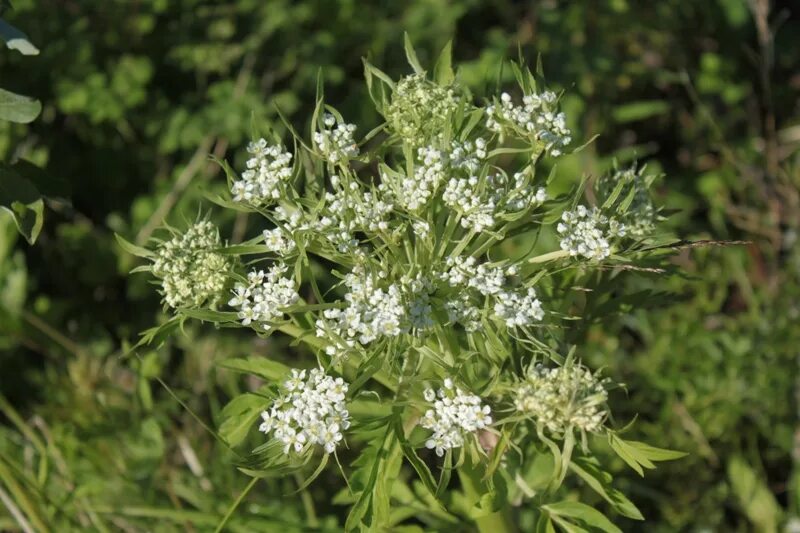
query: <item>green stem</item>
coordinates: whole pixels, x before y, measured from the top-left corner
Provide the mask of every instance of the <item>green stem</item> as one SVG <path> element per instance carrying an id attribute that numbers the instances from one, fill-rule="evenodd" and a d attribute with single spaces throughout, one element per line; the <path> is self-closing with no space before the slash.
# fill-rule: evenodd
<path id="1" fill-rule="evenodd" d="M 215 530 L 215 533 L 220 533 L 223 529 L 227 523 L 230 518 L 246 496 L 256 483 L 260 479 L 258 478 L 254 477 L 242 491 L 240 494 L 230 507 L 221 521 Z"/>

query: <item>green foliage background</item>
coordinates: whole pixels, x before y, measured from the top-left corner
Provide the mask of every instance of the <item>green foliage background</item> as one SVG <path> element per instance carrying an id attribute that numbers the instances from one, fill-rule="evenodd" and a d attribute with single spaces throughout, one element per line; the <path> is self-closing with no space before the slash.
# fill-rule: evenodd
<path id="1" fill-rule="evenodd" d="M 657 531 L 776 531 L 800 517 L 798 346 L 800 342 L 800 101 L 800 10 L 792 2 L 731 0 L 638 2 L 592 0 L 524 2 L 470 0 L 389 2 L 140 0 L 133 2 L 17 0 L 1 16 L 26 33 L 42 52 L 34 58 L 0 50 L 2 87 L 41 100 L 43 114 L 31 124 L 0 123 L 0 162 L 31 161 L 69 189 L 48 200 L 44 226 L 34 247 L 21 240 L 9 215 L 0 216 L 0 486 L 37 529 L 212 530 L 248 480 L 220 458 L 226 453 L 202 425 L 216 426 L 222 405 L 250 384 L 216 365 L 225 358 L 257 354 L 288 360 L 305 357 L 302 351 L 282 344 L 194 326 L 164 348 L 136 359 L 121 357 L 139 332 L 164 320 L 156 294 L 145 276 L 127 277 L 136 260 L 116 245 L 114 231 L 142 245 L 163 220 L 178 224 L 195 217 L 203 192 L 222 190 L 226 183 L 207 153 L 239 161 L 253 120 L 280 128 L 276 105 L 302 130 L 313 108 L 317 73 L 322 72 L 328 99 L 354 123 L 378 123 L 367 101 L 360 59 L 365 56 L 395 77 L 406 70 L 401 37 L 408 30 L 425 65 L 451 37 L 461 82 L 476 89 L 496 86 L 501 59 L 541 55 L 549 84 L 565 91 L 563 104 L 577 139 L 601 133 L 601 140 L 558 165 L 564 176 L 598 175 L 617 161 L 639 160 L 666 174 L 659 184 L 660 202 L 674 211 L 669 224 L 682 239 L 743 240 L 745 245 L 686 248 L 675 259 L 686 279 L 668 281 L 642 273 L 629 281 L 641 294 L 623 315 L 601 317 L 573 340 L 587 344 L 587 361 L 628 386 L 611 399 L 612 412 L 622 421 L 639 414 L 631 437 L 691 454 L 639 478 L 619 462 L 615 478 L 647 516 L 645 525 L 620 519 L 622 529 Z M 324 475 L 299 497 L 285 497 L 298 487 L 293 478 L 260 484 L 229 523 L 230 531 L 339 529 L 344 510 L 330 496 L 337 481 Z M 243 215 L 226 221 L 226 233 L 243 238 L 249 221 Z M 0 530 L 18 527 L 10 509 L 0 506 Z"/>

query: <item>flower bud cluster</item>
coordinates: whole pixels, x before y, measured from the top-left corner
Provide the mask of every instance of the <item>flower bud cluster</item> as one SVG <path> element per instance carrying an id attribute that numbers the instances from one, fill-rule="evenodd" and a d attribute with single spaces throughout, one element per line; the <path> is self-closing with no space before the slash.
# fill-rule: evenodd
<path id="1" fill-rule="evenodd" d="M 649 193 L 649 182 L 654 178 L 644 175 L 644 167 L 638 168 L 634 165 L 627 168 L 618 170 L 612 174 L 604 176 L 598 180 L 596 189 L 598 198 L 603 201 L 610 197 L 619 184 L 623 184 L 617 196 L 616 205 L 632 195 L 631 201 L 625 212 L 619 214 L 620 221 L 624 222 L 629 236 L 637 238 L 643 238 L 653 233 L 658 219 L 658 214 Z"/>
<path id="2" fill-rule="evenodd" d="M 581 256 L 594 260 L 602 260 L 611 255 L 611 248 L 610 239 L 617 237 L 624 237 L 626 233 L 626 226 L 615 219 L 604 215 L 596 208 L 589 209 L 580 204 L 574 211 L 566 211 L 562 214 L 561 221 L 557 226 L 557 231 L 561 237 L 560 246 L 562 250 L 569 252 L 570 256 Z"/>
<path id="3" fill-rule="evenodd" d="M 209 221 L 199 221 L 187 229 L 185 233 L 176 235 L 171 239 L 159 244 L 152 267 L 153 274 L 160 278 L 164 300 L 170 307 L 196 307 L 206 303 L 215 304 L 225 286 L 231 264 L 227 257 L 214 251 L 222 246 L 217 228 Z"/>
<path id="4" fill-rule="evenodd" d="M 247 150 L 251 156 L 246 163 L 247 169 L 242 174 L 242 179 L 234 181 L 230 187 L 234 202 L 245 202 L 255 206 L 267 205 L 274 202 L 282 196 L 284 184 L 292 177 L 292 154 L 283 150 L 280 145 L 270 145 L 262 138 L 249 144 Z"/>
<path id="5" fill-rule="evenodd" d="M 584 432 L 600 432 L 607 417 L 606 403 L 609 396 L 603 381 L 599 379 L 586 368 L 576 364 L 571 364 L 561 367 L 548 368 L 539 363 L 528 369 L 524 381 L 520 384 L 516 394 L 515 404 L 518 411 L 532 418 L 552 435 L 560 437 L 576 428 Z"/>
<path id="6" fill-rule="evenodd" d="M 391 101 L 386 111 L 386 118 L 393 131 L 409 144 L 416 147 L 423 146 L 440 137 L 443 131 L 449 126 L 451 117 L 458 105 L 458 101 L 452 88 L 446 88 L 427 80 L 424 73 L 420 73 L 407 76 L 398 81 L 394 89 Z"/>
<path id="7" fill-rule="evenodd" d="M 313 138 L 315 146 L 326 160 L 332 164 L 345 163 L 350 159 L 357 157 L 359 153 L 359 149 L 354 139 L 354 133 L 357 127 L 353 124 L 337 123 L 336 118 L 331 114 L 326 114 L 323 121 L 325 127 L 320 131 L 314 133 Z"/>
<path id="8" fill-rule="evenodd" d="M 292 450 L 296 453 L 302 453 L 307 446 L 318 445 L 323 447 L 326 453 L 333 453 L 343 438 L 342 432 L 350 427 L 349 414 L 344 401 L 349 386 L 340 378 L 333 378 L 320 369 L 304 370 L 293 369 L 290 378 L 283 383 L 281 396 L 275 400 L 270 408 L 261 413 L 262 421 L 258 430 L 268 435 L 272 430 L 275 436 L 284 446 L 284 453 L 289 454 Z"/>
<path id="9" fill-rule="evenodd" d="M 285 265 L 275 264 L 266 273 L 262 270 L 249 272 L 247 276 L 247 283 L 237 283 L 233 292 L 234 296 L 227 304 L 238 309 L 238 317 L 246 327 L 254 322 L 265 326 L 283 317 L 285 308 L 295 304 L 299 298 L 292 280 L 282 276 L 286 271 Z"/>
<path id="10" fill-rule="evenodd" d="M 439 457 L 446 451 L 463 446 L 466 436 L 479 430 L 484 429 L 492 423 L 491 410 L 488 405 L 484 405 L 478 396 L 470 394 L 455 386 L 450 378 L 445 378 L 442 388 L 435 391 L 430 388 L 425 389 L 424 394 L 425 400 L 432 405 L 432 409 L 428 409 L 420 421 L 420 426 L 433 432 L 431 436 L 426 442 L 426 447 L 434 450 Z"/>
<path id="11" fill-rule="evenodd" d="M 522 105 L 515 105 L 509 93 L 502 93 L 499 103 L 486 107 L 487 120 L 486 125 L 489 130 L 501 133 L 511 130 L 521 136 L 532 136 L 541 143 L 544 151 L 554 157 L 560 156 L 571 141 L 571 132 L 567 127 L 564 112 L 557 112 L 557 95 L 549 90 L 539 94 L 531 94 L 523 96 Z"/>

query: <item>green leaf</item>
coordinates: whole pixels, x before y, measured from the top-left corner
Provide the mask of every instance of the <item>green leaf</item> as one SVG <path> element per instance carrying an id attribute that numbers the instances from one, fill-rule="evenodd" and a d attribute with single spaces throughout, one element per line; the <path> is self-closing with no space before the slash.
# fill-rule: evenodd
<path id="1" fill-rule="evenodd" d="M 643 516 L 637 507 L 620 491 L 614 488 L 610 485 L 611 475 L 600 470 L 595 462 L 589 459 L 580 458 L 570 463 L 570 468 L 591 488 L 612 505 L 615 510 L 624 516 L 636 520 L 644 520 Z"/>
<path id="2" fill-rule="evenodd" d="M 258 418 L 259 414 L 264 408 L 267 402 L 264 397 L 249 393 L 245 393 L 232 399 L 222 410 L 221 416 L 223 420 L 219 427 L 219 435 L 227 442 L 229 446 L 235 446 L 239 444 L 243 441 Z"/>
<path id="3" fill-rule="evenodd" d="M 609 435 L 609 443 L 618 456 L 624 460 L 627 464 L 642 476 L 644 475 L 643 468 L 651 469 L 655 468 L 654 462 L 672 460 L 680 458 L 687 454 L 682 452 L 659 448 L 654 447 L 638 441 L 626 441 L 611 432 Z"/>
<path id="4" fill-rule="evenodd" d="M 259 376 L 273 382 L 278 382 L 284 379 L 285 376 L 289 374 L 291 369 L 287 366 L 279 362 L 262 357 L 252 357 L 248 358 L 232 358 L 223 360 L 217 364 L 219 367 L 241 373 Z"/>
<path id="5" fill-rule="evenodd" d="M 425 72 L 418 59 L 412 43 L 410 38 L 407 32 L 404 32 L 404 43 L 405 53 L 408 61 L 410 65 L 417 74 Z"/>
<path id="6" fill-rule="evenodd" d="M 777 526 L 781 518 L 781 509 L 772 492 L 754 469 L 739 456 L 734 456 L 728 464 L 728 477 L 734 494 L 747 517 L 754 525 L 756 531 L 769 532 L 777 532 Z"/>
<path id="7" fill-rule="evenodd" d="M 2 89 L 0 89 L 0 120 L 4 120 L 23 124 L 32 122 L 41 112 L 41 104 L 38 100 Z"/>
<path id="8" fill-rule="evenodd" d="M 444 86 L 447 86 L 453 83 L 455 76 L 452 67 L 452 39 L 444 46 L 434 67 L 434 78 L 437 83 Z"/>
<path id="9" fill-rule="evenodd" d="M 35 242 L 43 226 L 44 203 L 38 190 L 30 181 L 20 176 L 8 167 L 0 166 L 0 208 L 4 209 L 11 214 L 19 231 L 31 245 Z"/>
<path id="10" fill-rule="evenodd" d="M 115 232 L 115 238 L 119 246 L 125 251 L 137 257 L 148 258 L 155 257 L 155 253 L 143 247 L 134 244 L 128 241 L 121 236 Z"/>
<path id="11" fill-rule="evenodd" d="M 580 525 L 597 528 L 608 533 L 621 533 L 622 530 L 615 525 L 604 515 L 595 509 L 578 501 L 565 501 L 544 505 L 541 508 L 547 512 L 550 516 L 565 517 L 578 522 Z"/>
<path id="12" fill-rule="evenodd" d="M 17 50 L 24 55 L 39 55 L 39 49 L 31 43 L 26 34 L 6 22 L 2 19 L 0 19 L 0 37 L 5 41 L 8 48 Z"/>
<path id="13" fill-rule="evenodd" d="M 661 100 L 648 100 L 629 103 L 617 107 L 613 110 L 612 115 L 614 119 L 617 123 L 624 123 L 636 121 L 667 113 L 669 110 L 669 104 Z"/>
<path id="14" fill-rule="evenodd" d="M 208 322 L 221 323 L 238 322 L 238 314 L 235 312 L 228 312 L 216 311 L 208 309 L 180 308 L 178 311 L 184 316 Z"/>

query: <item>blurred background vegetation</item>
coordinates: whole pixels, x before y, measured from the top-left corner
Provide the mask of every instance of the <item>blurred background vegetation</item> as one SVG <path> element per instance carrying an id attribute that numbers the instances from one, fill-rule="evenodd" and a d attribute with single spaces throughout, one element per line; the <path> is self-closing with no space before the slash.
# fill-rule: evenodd
<path id="1" fill-rule="evenodd" d="M 215 366 L 223 358 L 259 353 L 285 359 L 303 355 L 280 343 L 193 326 L 160 349 L 137 358 L 120 357 L 139 332 L 164 320 L 156 292 L 144 276 L 127 276 L 136 261 L 115 244 L 114 231 L 141 245 L 165 220 L 177 224 L 196 217 L 204 192 L 222 190 L 226 184 L 207 154 L 239 161 L 253 121 L 282 129 L 275 110 L 277 104 L 300 131 L 307 131 L 318 71 L 323 73 L 328 100 L 365 129 L 379 120 L 366 101 L 361 58 L 366 57 L 395 77 L 406 72 L 401 39 L 408 30 L 425 65 L 451 37 L 462 83 L 480 94 L 495 86 L 501 59 L 541 55 L 550 86 L 565 91 L 563 105 L 577 139 L 601 135 L 585 152 L 564 158 L 557 170 L 570 179 L 600 174 L 616 161 L 640 161 L 664 175 L 658 186 L 659 201 L 673 211 L 668 224 L 680 238 L 748 241 L 738 246 L 685 248 L 674 258 L 687 277 L 677 280 L 642 274 L 627 277 L 633 289 L 651 294 L 648 309 L 631 308 L 578 333 L 588 362 L 628 386 L 611 403 L 618 421 L 638 415 L 631 437 L 691 453 L 640 478 L 619 464 L 617 479 L 649 520 L 645 523 L 620 522 L 622 529 L 656 531 L 800 531 L 800 440 L 798 363 L 800 339 L 800 6 L 788 0 L 537 1 L 425 0 L 390 2 L 287 0 L 169 1 L 16 0 L 1 16 L 26 33 L 42 52 L 33 58 L 0 49 L 0 77 L 4 88 L 42 101 L 42 115 L 29 125 L 0 122 L 0 161 L 29 160 L 70 189 L 48 201 L 43 230 L 33 247 L 19 237 L 9 215 L 0 214 L 0 500 L 0 530 L 17 530 L 17 511 L 37 530 L 203 531 L 213 527 L 248 480 L 220 458 L 227 453 L 202 426 L 213 426 L 228 398 L 249 383 Z M 300 498 L 280 498 L 297 487 L 294 479 L 260 484 L 229 524 L 231 531 L 339 529 L 343 510 L 333 502 L 324 475 Z M 252 235 L 251 220 L 233 215 L 222 230 L 236 240 Z"/>

